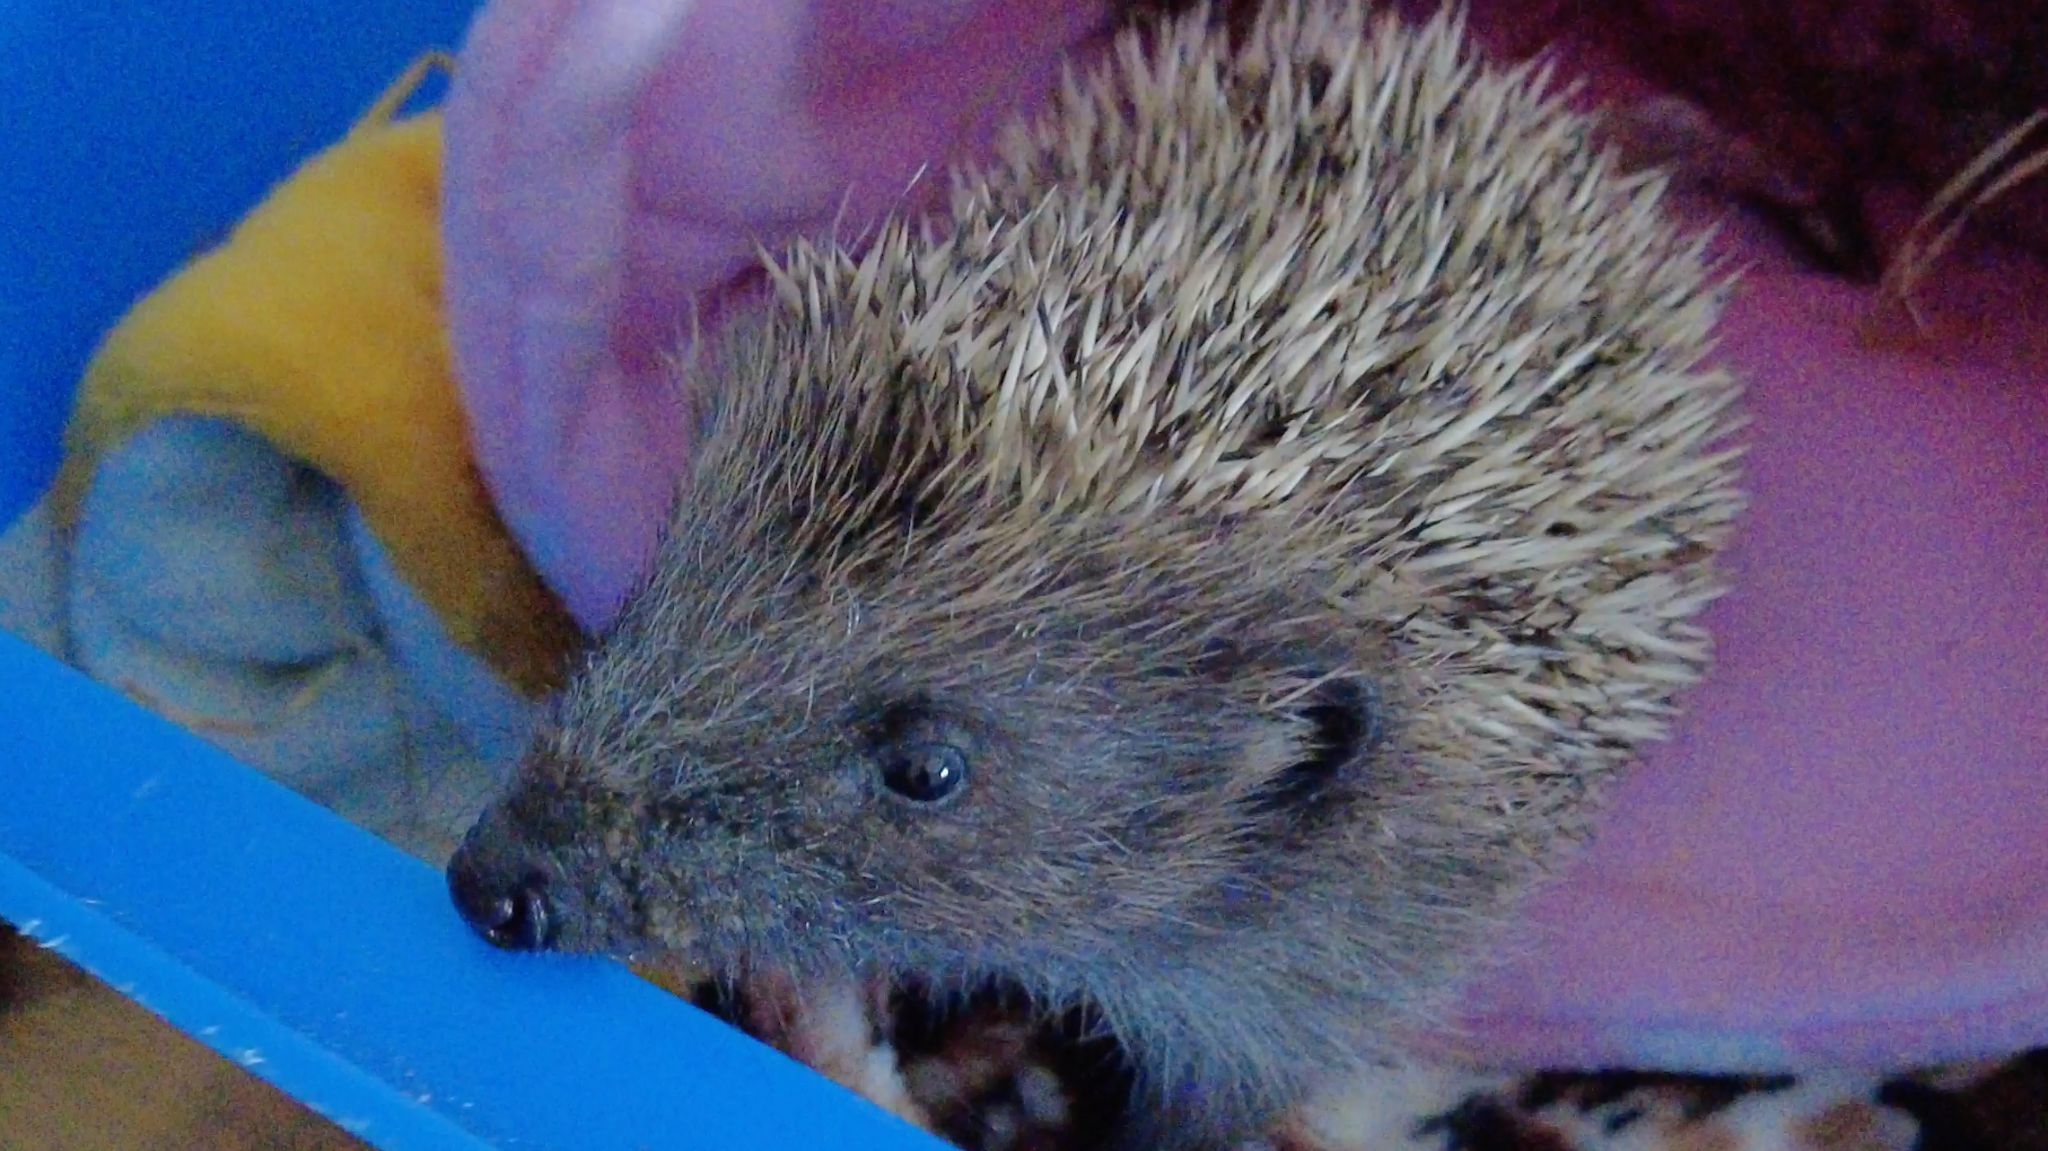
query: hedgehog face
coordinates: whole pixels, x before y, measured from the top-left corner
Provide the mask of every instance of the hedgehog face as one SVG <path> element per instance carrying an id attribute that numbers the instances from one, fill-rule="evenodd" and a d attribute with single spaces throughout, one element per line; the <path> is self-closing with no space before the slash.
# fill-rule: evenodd
<path id="1" fill-rule="evenodd" d="M 533 947 L 661 953 L 730 974 L 755 963 L 802 970 L 880 967 L 941 979 L 1001 977 L 1056 998 L 1115 996 L 1096 979 L 1137 949 L 1184 950 L 1254 926 L 1302 881 L 1289 847 L 1337 835 L 1373 804 L 1373 777 L 1390 766 L 1388 704 L 1401 693 L 1370 631 L 1323 602 L 1316 583 L 1260 525 L 1142 515 L 1057 519 L 1021 533 L 1015 521 L 923 527 L 891 516 L 852 536 L 791 515 L 772 484 L 725 485 L 714 470 L 699 483 L 648 587 L 559 705 L 556 727 L 529 758 L 515 787 L 479 824 L 452 870 L 463 905 L 500 942 Z"/>

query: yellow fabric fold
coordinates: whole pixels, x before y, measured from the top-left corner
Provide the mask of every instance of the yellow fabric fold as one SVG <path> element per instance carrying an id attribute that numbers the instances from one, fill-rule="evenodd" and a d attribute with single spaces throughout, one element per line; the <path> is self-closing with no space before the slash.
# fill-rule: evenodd
<path id="1" fill-rule="evenodd" d="M 50 503 L 60 529 L 72 529 L 94 468 L 126 438 L 155 419 L 182 414 L 229 419 L 330 478 L 348 494 L 404 579 L 437 614 L 453 640 L 481 657 L 519 691 L 535 697 L 555 687 L 581 637 L 572 619 L 532 568 L 499 517 L 477 470 L 453 374 L 443 309 L 440 221 L 441 120 L 437 109 L 402 118 L 395 115 L 433 66 L 449 67 L 448 57 L 433 53 L 412 64 L 341 141 L 306 162 L 242 220 L 221 245 L 198 256 L 137 303 L 99 345 L 81 381 Z"/>

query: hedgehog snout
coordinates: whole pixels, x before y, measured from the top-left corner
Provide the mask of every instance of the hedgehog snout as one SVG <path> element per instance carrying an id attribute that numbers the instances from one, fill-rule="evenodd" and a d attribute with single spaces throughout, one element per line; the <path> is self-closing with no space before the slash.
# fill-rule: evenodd
<path id="1" fill-rule="evenodd" d="M 488 943 L 507 950 L 536 951 L 547 949 L 554 941 L 562 919 L 551 892 L 547 860 L 523 846 L 500 810 L 487 811 L 470 830 L 446 866 L 446 879 L 451 899 L 466 923 Z"/>

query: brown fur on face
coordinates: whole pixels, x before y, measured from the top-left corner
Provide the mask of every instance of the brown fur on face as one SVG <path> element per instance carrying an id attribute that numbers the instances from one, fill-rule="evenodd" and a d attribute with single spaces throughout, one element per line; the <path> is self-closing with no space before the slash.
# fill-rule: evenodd
<path id="1" fill-rule="evenodd" d="M 555 723 L 450 866 L 465 885 L 544 898 L 547 947 L 669 956 L 731 976 L 756 967 L 822 977 L 862 968 L 962 990 L 999 976 L 1048 1006 L 1093 1002 L 1125 1045 L 1173 1140 L 1246 1131 L 1353 1062 L 1377 1055 L 1463 973 L 1539 866 L 1582 831 L 1589 795 L 1663 728 L 1708 655 L 1693 616 L 1720 589 L 1711 562 L 1740 503 L 1720 437 L 1733 428 L 1733 383 L 1701 363 L 1719 299 L 1697 241 L 1670 230 L 1652 180 L 1623 178 L 1588 144 L 1589 128 L 1530 79 L 1476 66 L 1454 24 L 1374 24 L 1360 7 L 1278 2 L 1230 46 L 1200 9 L 1083 79 L 986 170 L 962 177 L 945 230 L 893 222 L 860 254 L 802 248 L 777 272 L 774 305 L 689 371 L 706 406 L 700 452 L 651 576 L 557 704 Z M 933 803 L 892 790 L 921 764 L 963 782 Z"/>

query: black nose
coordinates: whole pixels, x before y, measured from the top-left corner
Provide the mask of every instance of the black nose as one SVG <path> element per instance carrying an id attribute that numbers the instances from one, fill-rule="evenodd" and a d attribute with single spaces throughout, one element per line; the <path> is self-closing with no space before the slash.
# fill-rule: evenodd
<path id="1" fill-rule="evenodd" d="M 458 851 L 448 866 L 447 879 L 452 900 L 468 924 L 492 945 L 511 950 L 536 951 L 547 947 L 552 940 L 553 922 L 544 875 L 535 871 L 507 874 L 478 866 L 469 851 Z"/>

